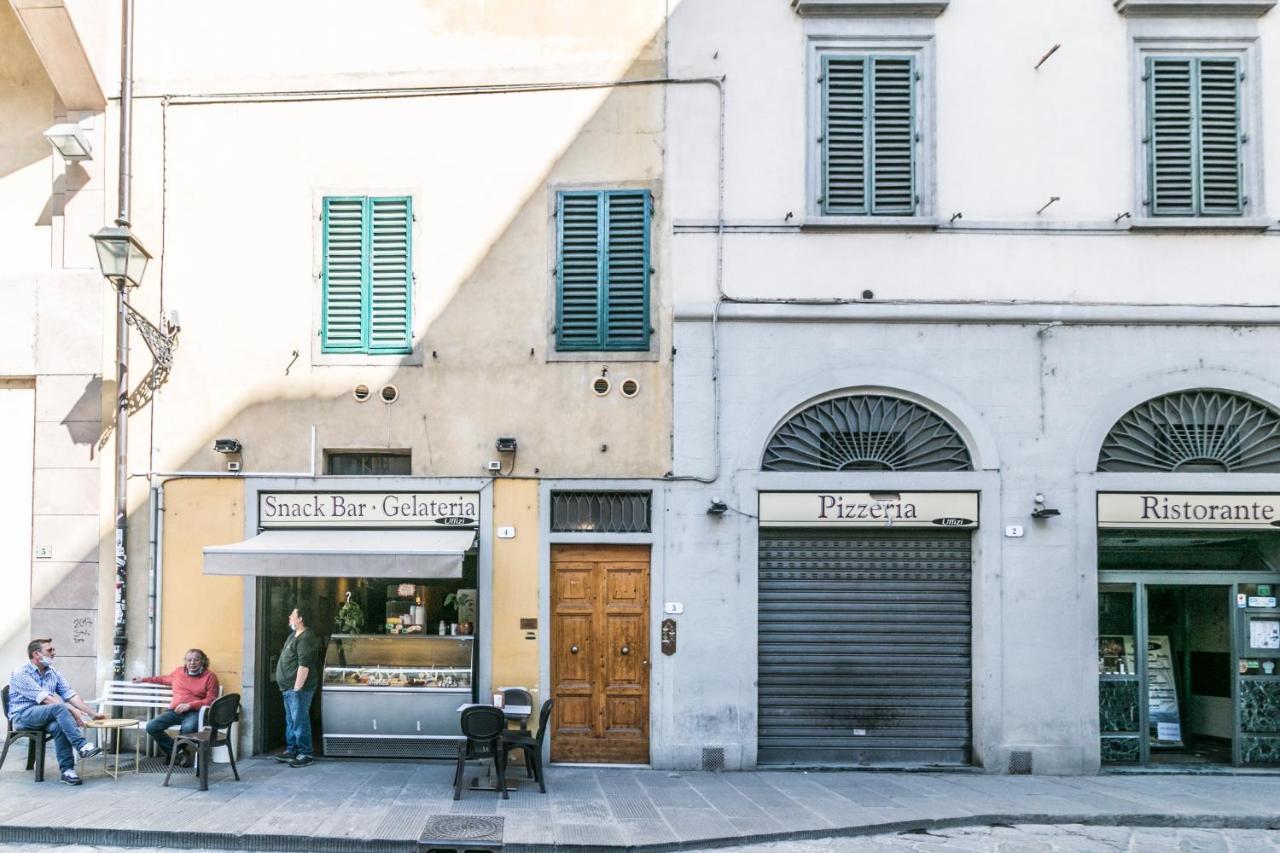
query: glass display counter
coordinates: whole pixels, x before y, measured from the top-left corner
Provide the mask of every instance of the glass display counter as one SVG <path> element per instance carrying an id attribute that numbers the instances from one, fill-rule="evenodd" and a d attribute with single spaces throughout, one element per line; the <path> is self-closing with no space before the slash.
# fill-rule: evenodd
<path id="1" fill-rule="evenodd" d="M 457 706 L 474 699 L 475 648 L 473 636 L 401 635 L 332 635 L 326 653 L 321 694 L 325 755 L 343 757 L 452 757 L 461 738 Z"/>

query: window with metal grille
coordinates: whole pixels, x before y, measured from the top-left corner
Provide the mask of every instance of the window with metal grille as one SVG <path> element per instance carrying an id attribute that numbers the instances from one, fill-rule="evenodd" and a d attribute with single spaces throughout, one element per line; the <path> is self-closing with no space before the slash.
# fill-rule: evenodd
<path id="1" fill-rule="evenodd" d="M 1244 397 L 1220 391 L 1192 390 L 1165 395 L 1148 401 L 1130 410 L 1112 428 L 1102 444 L 1097 470 L 1107 472 L 1136 471 L 1197 472 L 1280 472 L 1280 414 L 1275 409 Z"/>
<path id="2" fill-rule="evenodd" d="M 775 431 L 766 448 L 762 469 L 768 471 L 845 471 L 849 470 L 892 471 L 972 471 L 971 457 L 965 441 L 945 419 L 919 404 L 899 398 L 882 395 L 849 395 L 820 402 L 803 410 L 790 418 Z"/>
<path id="3" fill-rule="evenodd" d="M 551 498 L 551 532 L 644 533 L 651 531 L 651 492 L 553 492 Z"/>
<path id="4" fill-rule="evenodd" d="M 411 475 L 411 456 L 408 451 L 398 452 L 344 452 L 326 452 L 327 473 L 331 475 L 354 476 L 374 476 Z"/>
<path id="5" fill-rule="evenodd" d="M 1198 56 L 1172 55 L 1147 55 L 1145 65 L 1147 128 L 1145 138 L 1148 178 L 1146 203 L 1151 216 L 1242 216 L 1247 206 L 1243 151 L 1247 139 L 1242 120 L 1242 88 L 1244 80 L 1241 57 L 1226 55 Z"/>
<path id="6" fill-rule="evenodd" d="M 820 116 L 819 143 L 820 165 L 819 209 L 823 214 L 855 216 L 911 216 L 917 214 L 917 149 L 919 141 L 917 110 L 918 57 L 911 55 L 854 54 L 829 52 L 820 55 Z"/>
<path id="7" fill-rule="evenodd" d="M 560 191 L 557 202 L 556 315 L 556 348 L 560 351 L 647 351 L 650 343 L 650 240 L 651 194 L 643 190 Z"/>
<path id="8" fill-rule="evenodd" d="M 412 352 L 412 206 L 410 197 L 345 196 L 324 198 L 322 216 L 322 353 L 406 354 Z"/>

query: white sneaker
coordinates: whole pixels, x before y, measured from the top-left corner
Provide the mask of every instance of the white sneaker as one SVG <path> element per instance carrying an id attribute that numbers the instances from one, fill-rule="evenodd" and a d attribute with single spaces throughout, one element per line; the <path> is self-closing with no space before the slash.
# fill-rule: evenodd
<path id="1" fill-rule="evenodd" d="M 61 779 L 65 784 L 76 786 L 82 784 L 82 780 L 74 770 L 67 770 L 61 772 Z"/>
<path id="2" fill-rule="evenodd" d="M 79 753 L 81 759 L 86 759 L 91 758 L 97 755 L 102 751 L 100 747 L 94 746 L 87 743 L 80 748 Z"/>

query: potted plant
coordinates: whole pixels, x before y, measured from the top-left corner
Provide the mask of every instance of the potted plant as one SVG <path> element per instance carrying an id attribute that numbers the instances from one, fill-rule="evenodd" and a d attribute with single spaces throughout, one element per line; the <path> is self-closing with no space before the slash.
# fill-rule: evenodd
<path id="1" fill-rule="evenodd" d="M 474 589 L 461 589 L 447 595 L 443 602 L 444 606 L 456 608 L 458 623 L 458 634 L 463 635 L 470 635 L 473 630 L 475 615 L 474 609 L 476 592 Z"/>

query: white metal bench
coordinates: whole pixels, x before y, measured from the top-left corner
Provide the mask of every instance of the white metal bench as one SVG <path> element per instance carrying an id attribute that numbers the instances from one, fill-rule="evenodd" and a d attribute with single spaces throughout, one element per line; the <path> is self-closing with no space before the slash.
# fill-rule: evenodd
<path id="1" fill-rule="evenodd" d="M 107 708 L 139 708 L 148 709 L 148 719 L 170 709 L 173 697 L 172 686 L 156 683 L 108 680 L 104 683 L 101 696 L 96 699 L 88 700 L 87 704 L 95 706 L 99 713 L 107 713 Z M 197 730 L 204 728 L 208 705 L 199 709 Z M 220 685 L 219 697 L 223 692 Z"/>

